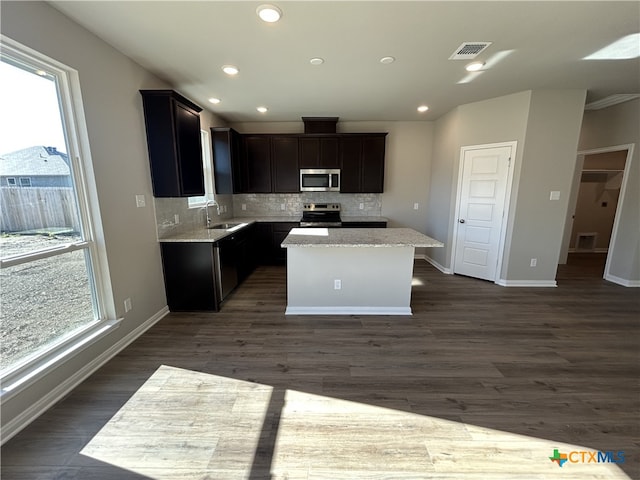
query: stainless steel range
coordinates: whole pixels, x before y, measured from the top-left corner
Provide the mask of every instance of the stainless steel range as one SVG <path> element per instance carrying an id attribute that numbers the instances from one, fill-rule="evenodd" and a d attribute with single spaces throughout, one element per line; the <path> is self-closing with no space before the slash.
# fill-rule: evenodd
<path id="1" fill-rule="evenodd" d="M 339 203 L 305 203 L 303 206 L 303 215 L 300 223 L 300 227 L 341 227 L 341 220 L 340 216 L 341 206 Z"/>

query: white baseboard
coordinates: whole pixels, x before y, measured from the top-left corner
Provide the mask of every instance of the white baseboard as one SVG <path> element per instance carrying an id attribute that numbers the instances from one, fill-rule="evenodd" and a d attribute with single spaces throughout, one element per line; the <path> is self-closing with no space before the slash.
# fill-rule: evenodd
<path id="1" fill-rule="evenodd" d="M 498 285 L 508 287 L 557 287 L 557 282 L 554 280 L 511 280 L 499 279 L 494 282 Z"/>
<path id="2" fill-rule="evenodd" d="M 412 315 L 411 307 L 369 307 L 365 306 L 359 307 L 336 306 L 330 307 L 291 307 L 287 306 L 285 313 L 287 315 Z"/>
<path id="3" fill-rule="evenodd" d="M 608 281 L 625 287 L 629 287 L 636 288 L 640 287 L 640 281 L 636 280 L 631 280 L 625 279 L 609 274 L 605 274 L 604 279 Z"/>
<path id="4" fill-rule="evenodd" d="M 425 255 L 424 258 L 425 260 L 441 272 L 449 275 L 453 274 L 452 270 L 443 266 L 436 261 L 429 257 Z"/>
<path id="5" fill-rule="evenodd" d="M 50 408 L 111 359 L 170 312 L 167 306 L 162 309 L 86 365 L 52 390 L 13 419 L 3 425 L 1 443 L 3 444 L 13 437 Z"/>

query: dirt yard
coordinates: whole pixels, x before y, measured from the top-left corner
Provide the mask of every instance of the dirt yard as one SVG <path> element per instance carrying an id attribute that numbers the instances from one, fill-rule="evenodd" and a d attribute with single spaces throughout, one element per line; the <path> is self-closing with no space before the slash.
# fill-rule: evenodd
<path id="1" fill-rule="evenodd" d="M 0 370 L 2 370 L 34 352 L 34 351 L 83 325 L 93 321 L 93 311 L 92 298 L 86 271 L 84 251 L 76 251 L 36 261 L 1 269 L 0 274 Z M 0 257 L 5 258 L 29 252 L 46 249 L 80 240 L 78 235 L 1 235 L 0 240 Z"/>

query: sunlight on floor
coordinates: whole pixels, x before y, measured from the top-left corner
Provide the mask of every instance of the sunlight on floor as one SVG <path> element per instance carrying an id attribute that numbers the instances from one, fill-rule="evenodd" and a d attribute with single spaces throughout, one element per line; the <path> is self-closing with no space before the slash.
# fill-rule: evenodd
<path id="1" fill-rule="evenodd" d="M 390 409 L 291 390 L 279 395 L 269 386 L 162 365 L 80 452 L 84 455 L 156 480 L 183 478 L 250 478 L 257 451 L 268 457 L 273 478 L 284 479 L 388 478 L 420 478 L 457 479 L 558 478 L 578 480 L 590 478 L 629 479 L 614 463 L 590 463 L 566 462 L 562 468 L 550 459 L 556 449 L 563 453 L 591 449 Z"/>

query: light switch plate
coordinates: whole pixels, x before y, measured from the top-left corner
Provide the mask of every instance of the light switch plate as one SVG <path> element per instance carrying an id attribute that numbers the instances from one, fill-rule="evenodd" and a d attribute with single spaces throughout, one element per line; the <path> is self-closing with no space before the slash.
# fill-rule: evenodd
<path id="1" fill-rule="evenodd" d="M 559 200 L 560 198 L 560 191 L 551 191 L 550 194 L 550 200 Z"/>
<path id="2" fill-rule="evenodd" d="M 144 195 L 137 194 L 139 195 L 135 195 L 136 203 L 137 208 L 141 208 L 146 206 L 146 202 L 145 197 Z"/>

